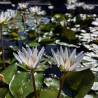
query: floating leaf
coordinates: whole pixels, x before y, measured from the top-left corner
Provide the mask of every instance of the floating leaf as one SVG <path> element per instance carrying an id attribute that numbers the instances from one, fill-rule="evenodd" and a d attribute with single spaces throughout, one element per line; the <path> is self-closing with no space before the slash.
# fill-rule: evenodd
<path id="1" fill-rule="evenodd" d="M 44 45 L 52 43 L 56 40 L 55 39 L 47 38 L 40 38 L 39 41 L 39 43 Z"/>
<path id="2" fill-rule="evenodd" d="M 50 88 L 55 88 L 55 89 L 59 88 L 60 84 L 60 81 L 56 79 L 52 78 L 45 78 L 44 83 Z"/>
<path id="3" fill-rule="evenodd" d="M 11 65 L 9 66 L 3 71 L 0 73 L 4 76 L 5 80 L 5 83 L 9 84 L 13 76 L 16 72 L 17 70 L 17 66 Z"/>
<path id="4" fill-rule="evenodd" d="M 41 89 L 40 96 L 40 98 L 57 98 L 58 90 L 50 89 Z M 70 97 L 68 97 L 63 93 L 61 93 L 59 98 L 68 98 Z M 67 97 L 65 97 L 65 96 L 66 96 Z"/>
<path id="5" fill-rule="evenodd" d="M 66 75 L 65 84 L 64 82 L 63 90 L 67 95 L 72 97 L 79 98 L 79 97 L 83 98 L 90 90 L 94 82 L 95 77 L 94 76 L 91 70 L 89 69 L 84 70 L 79 72 L 68 72 Z"/>
<path id="6" fill-rule="evenodd" d="M 6 88 L 0 88 L 0 98 L 5 98 L 5 96 L 8 91 L 8 89 Z"/>
<path id="7" fill-rule="evenodd" d="M 36 69 L 33 71 L 44 71 L 50 67 L 49 65 L 42 65 L 40 66 Z"/>
<path id="8" fill-rule="evenodd" d="M 24 72 L 18 71 L 13 77 L 12 81 L 10 83 L 10 88 L 11 94 L 15 97 L 20 97 L 24 98 L 31 93 L 34 92 L 32 78 L 30 73 L 28 72 Z M 35 79 L 36 83 L 35 81 L 36 85 L 36 89 L 39 90 L 42 85 L 43 81 L 42 83 L 43 79 L 43 75 L 44 77 L 43 73 L 35 73 Z"/>
<path id="9" fill-rule="evenodd" d="M 5 97 L 6 98 L 13 98 L 13 97 L 9 91 L 8 91 Z"/>

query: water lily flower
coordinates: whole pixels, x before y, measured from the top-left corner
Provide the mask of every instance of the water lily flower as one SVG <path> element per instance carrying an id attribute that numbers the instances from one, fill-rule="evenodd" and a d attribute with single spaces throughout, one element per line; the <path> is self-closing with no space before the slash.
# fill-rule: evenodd
<path id="1" fill-rule="evenodd" d="M 66 6 L 68 10 L 74 10 L 76 7 L 76 5 L 72 4 L 74 5 L 69 4 Z"/>
<path id="2" fill-rule="evenodd" d="M 85 5 L 87 4 L 83 5 L 84 10 L 93 10 L 94 8 L 94 6 L 92 5 Z"/>
<path id="3" fill-rule="evenodd" d="M 8 13 L 10 17 L 15 18 L 16 17 L 18 13 L 17 10 L 14 10 L 8 9 L 7 12 Z"/>
<path id="4" fill-rule="evenodd" d="M 19 9 L 24 10 L 28 8 L 29 3 L 18 3 L 18 5 Z"/>
<path id="5" fill-rule="evenodd" d="M 22 48 L 22 53 L 19 49 L 18 54 L 18 55 L 15 53 L 13 53 L 13 54 L 18 61 L 22 64 L 23 63 L 27 65 L 27 67 L 29 67 L 32 71 L 34 68 L 38 68 L 37 67 L 44 52 L 45 48 L 43 46 L 39 53 L 38 55 L 37 47 L 35 47 L 33 51 L 28 47 L 27 50 L 27 52 L 23 46 Z"/>
<path id="6" fill-rule="evenodd" d="M 78 1 L 76 0 L 67 0 L 67 3 L 70 4 L 74 4 Z"/>
<path id="7" fill-rule="evenodd" d="M 40 11 L 36 14 L 41 15 L 45 15 L 47 13 L 44 11 Z"/>
<path id="8" fill-rule="evenodd" d="M 55 6 L 48 6 L 48 8 L 52 10 L 54 7 Z"/>
<path id="9" fill-rule="evenodd" d="M 77 8 L 78 7 L 82 7 L 84 4 L 84 2 L 78 2 L 80 3 L 76 3 Z"/>
<path id="10" fill-rule="evenodd" d="M 33 6 L 35 7 L 30 7 L 30 9 L 29 9 L 31 13 L 36 14 L 40 11 L 41 11 L 41 7 L 37 6 Z"/>
<path id="11" fill-rule="evenodd" d="M 70 51 L 66 48 L 65 48 L 64 52 L 61 46 L 60 48 L 60 52 L 58 49 L 56 54 L 51 48 L 52 53 L 54 58 L 57 63 L 58 67 L 60 67 L 62 70 L 67 71 L 71 71 L 75 70 L 75 69 L 80 63 L 81 62 L 84 55 L 83 51 L 81 51 L 76 57 L 76 50 L 75 48 L 71 54 Z"/>
<path id="12" fill-rule="evenodd" d="M 5 24 L 3 23 L 8 22 L 9 19 L 10 21 L 11 16 L 9 16 L 7 12 L 1 12 L 0 15 L 0 25 Z"/>
<path id="13" fill-rule="evenodd" d="M 92 22 L 93 25 L 98 26 L 98 18 L 96 18 L 95 21 Z"/>

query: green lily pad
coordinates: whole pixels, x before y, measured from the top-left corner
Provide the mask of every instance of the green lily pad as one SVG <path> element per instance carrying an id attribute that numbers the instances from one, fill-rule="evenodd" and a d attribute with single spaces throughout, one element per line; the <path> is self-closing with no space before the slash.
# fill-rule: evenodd
<path id="1" fill-rule="evenodd" d="M 6 88 L 0 88 L 0 98 L 5 98 L 5 96 L 8 91 L 8 89 Z"/>
<path id="2" fill-rule="evenodd" d="M 60 80 L 59 80 L 52 78 L 45 78 L 44 83 L 50 88 L 57 88 L 55 89 L 59 88 L 60 84 Z"/>
<path id="3" fill-rule="evenodd" d="M 94 82 L 95 78 L 91 70 L 89 69 L 84 70 L 79 72 L 69 72 L 66 74 L 66 78 L 63 86 L 63 90 L 67 95 L 72 97 L 79 98 L 79 97 L 82 98 L 89 92 Z"/>
<path id="4" fill-rule="evenodd" d="M 17 70 L 17 66 L 11 65 L 9 66 L 3 71 L 0 73 L 4 76 L 5 80 L 5 83 L 9 84 L 13 76 L 16 72 Z"/>
<path id="5" fill-rule="evenodd" d="M 10 90 L 12 95 L 17 98 L 17 97 L 21 97 L 24 98 L 30 94 L 30 93 L 34 92 L 32 79 L 31 74 L 30 72 L 24 72 L 18 71 L 13 77 L 12 81 L 10 83 Z M 36 88 L 38 90 L 40 90 L 41 85 L 42 87 L 43 79 L 43 75 L 44 77 L 43 73 L 35 73 L 34 76 L 35 74 Z"/>

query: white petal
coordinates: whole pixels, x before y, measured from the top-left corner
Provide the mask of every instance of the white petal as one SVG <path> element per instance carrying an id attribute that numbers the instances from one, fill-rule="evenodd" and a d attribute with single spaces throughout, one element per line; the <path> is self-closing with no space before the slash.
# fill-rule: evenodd
<path id="1" fill-rule="evenodd" d="M 81 51 L 76 57 L 76 61 L 77 61 L 82 57 L 84 56 L 83 52 L 85 51 Z"/>
<path id="2" fill-rule="evenodd" d="M 67 61 L 68 57 L 68 51 L 67 46 L 64 52 L 64 59 L 66 59 Z"/>
<path id="3" fill-rule="evenodd" d="M 76 54 L 76 49 L 74 49 L 70 56 L 70 60 L 73 60 Z"/>
<path id="4" fill-rule="evenodd" d="M 80 62 L 82 61 L 84 54 L 76 60 L 78 61 L 77 62 L 81 63 Z"/>
<path id="5" fill-rule="evenodd" d="M 32 57 L 32 51 L 29 47 L 28 45 L 27 51 L 30 57 L 31 55 Z"/>
<path id="6" fill-rule="evenodd" d="M 37 58 L 37 47 L 35 47 L 33 53 L 34 58 Z"/>
<path id="7" fill-rule="evenodd" d="M 60 53 L 62 57 L 63 59 L 64 57 L 64 55 L 62 47 L 60 47 Z"/>
<path id="8" fill-rule="evenodd" d="M 64 61 L 61 55 L 60 56 L 60 62 L 63 67 L 64 65 Z"/>
<path id="9" fill-rule="evenodd" d="M 43 54 L 45 49 L 43 46 L 42 49 L 40 51 L 37 59 L 33 66 L 35 69 L 37 67 Z"/>
<path id="10" fill-rule="evenodd" d="M 25 57 L 29 57 L 28 52 L 24 49 L 26 48 L 22 47 L 22 51 Z"/>
<path id="11" fill-rule="evenodd" d="M 69 68 L 69 71 L 71 71 L 75 69 L 79 64 L 79 62 L 76 63 Z"/>
<path id="12" fill-rule="evenodd" d="M 21 60 L 27 65 L 26 59 L 24 55 L 20 50 L 18 53 L 18 54 Z"/>
<path id="13" fill-rule="evenodd" d="M 33 68 L 36 68 L 37 67 L 39 63 L 41 58 L 38 58 L 40 59 L 36 59 L 38 60 L 34 63 Z"/>
<path id="14" fill-rule="evenodd" d="M 43 46 L 38 55 L 38 59 L 40 56 L 41 58 L 43 54 L 45 49 Z"/>
<path id="15" fill-rule="evenodd" d="M 34 65 L 31 55 L 29 58 L 29 65 L 32 70 L 33 68 L 33 63 Z"/>
<path id="16" fill-rule="evenodd" d="M 70 67 L 70 60 L 68 58 L 65 65 L 65 69 L 67 69 L 67 71 Z"/>
<path id="17" fill-rule="evenodd" d="M 15 53 L 13 53 L 13 54 L 18 61 L 22 64 L 22 62 L 19 56 Z"/>
<path id="18" fill-rule="evenodd" d="M 54 58 L 58 65 L 59 66 L 60 66 L 59 61 L 54 51 L 53 50 L 52 48 L 51 50 L 52 54 Z"/>

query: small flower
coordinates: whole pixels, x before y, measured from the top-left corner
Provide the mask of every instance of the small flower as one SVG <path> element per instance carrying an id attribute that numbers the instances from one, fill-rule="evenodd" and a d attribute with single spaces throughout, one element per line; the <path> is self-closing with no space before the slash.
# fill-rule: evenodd
<path id="1" fill-rule="evenodd" d="M 19 9 L 24 10 L 28 7 L 29 3 L 18 3 Z"/>
<path id="2" fill-rule="evenodd" d="M 48 8 L 52 10 L 54 7 L 52 6 L 48 6 Z"/>
<path id="3" fill-rule="evenodd" d="M 72 4 L 74 4 L 78 1 L 76 0 L 67 0 L 67 3 L 71 5 Z"/>
<path id="4" fill-rule="evenodd" d="M 3 23 L 8 22 L 8 19 L 9 21 L 11 17 L 9 16 L 7 12 L 1 12 L 0 15 L 0 25 L 5 24 Z"/>
<path id="5" fill-rule="evenodd" d="M 76 5 L 72 4 L 74 5 L 70 5 L 70 4 L 66 6 L 68 10 L 74 10 L 76 7 Z"/>
<path id="6" fill-rule="evenodd" d="M 63 21 L 60 22 L 60 23 L 63 27 L 67 26 L 67 21 L 65 20 Z"/>
<path id="7" fill-rule="evenodd" d="M 76 57 L 76 49 L 74 49 L 74 50 L 71 54 L 70 52 L 67 48 L 63 51 L 62 47 L 60 47 L 60 52 L 58 49 L 56 54 L 51 48 L 52 53 L 54 58 L 57 63 L 58 67 L 63 68 L 62 70 L 68 71 L 72 71 L 76 69 L 75 68 L 79 65 L 82 60 L 82 59 L 84 55 L 82 50 Z"/>
<path id="8" fill-rule="evenodd" d="M 94 8 L 94 6 L 92 5 L 86 5 L 86 4 L 83 6 L 84 10 L 93 10 Z"/>
<path id="9" fill-rule="evenodd" d="M 10 17 L 15 18 L 16 17 L 18 13 L 17 10 L 14 10 L 8 9 L 7 12 Z"/>
<path id="10" fill-rule="evenodd" d="M 46 14 L 45 11 L 40 11 L 36 14 L 41 15 L 45 15 Z"/>
<path id="11" fill-rule="evenodd" d="M 40 11 L 41 11 L 41 7 L 36 6 L 34 7 L 30 7 L 30 9 L 29 9 L 31 13 L 36 14 Z"/>
<path id="12" fill-rule="evenodd" d="M 82 7 L 84 4 L 84 2 L 78 2 L 80 3 L 76 3 L 77 8 L 78 7 Z"/>
<path id="13" fill-rule="evenodd" d="M 43 46 L 39 53 L 38 55 L 37 47 L 34 48 L 33 53 L 32 51 L 28 46 L 27 51 L 22 47 L 22 53 L 19 49 L 18 54 L 18 55 L 15 53 L 13 53 L 13 54 L 18 61 L 22 64 L 23 63 L 25 63 L 27 66 L 28 67 L 32 70 L 37 67 L 43 54 L 45 49 L 44 48 Z"/>

